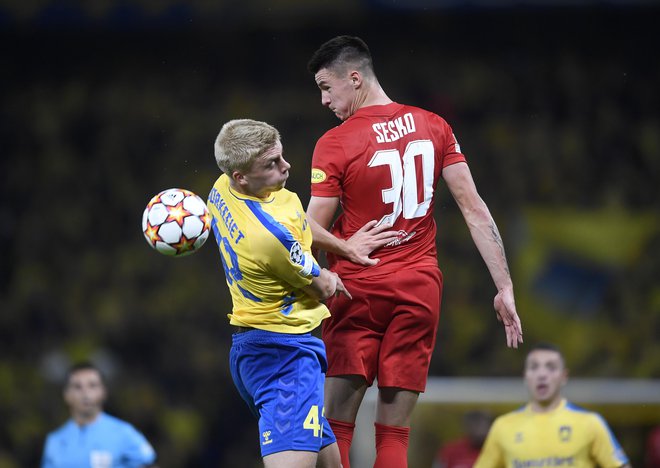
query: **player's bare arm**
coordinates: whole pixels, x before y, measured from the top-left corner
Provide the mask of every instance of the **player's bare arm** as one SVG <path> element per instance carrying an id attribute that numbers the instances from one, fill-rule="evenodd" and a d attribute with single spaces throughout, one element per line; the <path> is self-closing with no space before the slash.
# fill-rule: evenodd
<path id="1" fill-rule="evenodd" d="M 494 300 L 494 306 L 498 320 L 502 322 L 505 328 L 508 347 L 517 348 L 522 341 L 522 328 L 516 309 L 513 291 L 513 286 L 502 240 L 497 227 L 486 205 L 479 195 L 468 167 L 466 163 L 458 163 L 445 168 L 442 175 L 462 213 L 471 235 L 490 273 L 498 292 Z"/>
<path id="2" fill-rule="evenodd" d="M 333 219 L 340 200 L 336 197 L 316 197 L 312 196 L 307 209 L 307 213 L 313 236 L 313 249 L 334 253 L 342 256 L 355 263 L 366 266 L 372 266 L 378 263 L 379 259 L 368 256 L 375 250 L 397 239 L 396 231 L 390 231 L 391 225 L 377 225 L 376 219 L 368 222 L 347 240 L 340 239 L 327 231 Z"/>
<path id="3" fill-rule="evenodd" d="M 319 276 L 314 278 L 311 284 L 302 288 L 310 296 L 318 300 L 324 300 L 333 295 L 338 294 L 345 294 L 350 300 L 352 297 L 337 274 L 329 270 L 322 268 Z"/>

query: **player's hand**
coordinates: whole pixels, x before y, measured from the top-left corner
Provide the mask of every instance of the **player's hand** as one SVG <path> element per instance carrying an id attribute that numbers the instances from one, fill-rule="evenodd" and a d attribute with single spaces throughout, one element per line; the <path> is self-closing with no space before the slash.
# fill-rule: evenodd
<path id="1" fill-rule="evenodd" d="M 350 299 L 352 299 L 352 295 L 350 293 L 346 288 L 343 283 L 340 277 L 335 273 L 337 282 L 336 283 L 336 287 L 334 295 L 337 296 L 340 294 L 344 294 L 346 296 Z"/>
<path id="2" fill-rule="evenodd" d="M 512 288 L 504 288 L 498 292 L 494 299 L 494 306 L 498 320 L 504 324 L 507 341 L 507 346 L 511 348 L 518 348 L 518 344 L 523 343 L 522 328 L 521 323 L 517 313 Z"/>
<path id="3" fill-rule="evenodd" d="M 380 260 L 376 258 L 370 258 L 369 255 L 375 250 L 397 239 L 397 231 L 390 231 L 392 225 L 384 224 L 377 226 L 377 220 L 372 220 L 367 223 L 346 240 L 347 253 L 346 258 L 355 263 L 365 266 L 372 266 L 377 264 Z"/>

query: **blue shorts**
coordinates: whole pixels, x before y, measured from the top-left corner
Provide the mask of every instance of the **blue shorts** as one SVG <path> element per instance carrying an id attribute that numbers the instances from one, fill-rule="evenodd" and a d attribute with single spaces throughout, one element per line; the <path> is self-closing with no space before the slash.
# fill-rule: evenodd
<path id="1" fill-rule="evenodd" d="M 230 370 L 237 389 L 259 421 L 259 434 L 262 457 L 275 453 L 289 450 L 317 452 L 322 448 L 337 441 L 324 415 L 324 383 L 327 366 L 325 347 L 322 341 L 308 333 L 299 335 L 270 332 L 261 330 L 252 330 L 232 335 L 232 345 L 230 353 Z"/>

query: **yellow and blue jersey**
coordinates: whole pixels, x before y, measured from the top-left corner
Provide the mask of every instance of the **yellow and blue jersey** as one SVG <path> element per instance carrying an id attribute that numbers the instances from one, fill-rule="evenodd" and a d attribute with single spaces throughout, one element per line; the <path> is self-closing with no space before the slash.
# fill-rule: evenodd
<path id="1" fill-rule="evenodd" d="M 562 399 L 561 404 L 554 410 L 544 413 L 533 412 L 528 404 L 519 410 L 501 416 L 494 421 L 474 468 L 508 467 L 513 468 L 542 467 L 570 467 L 585 468 L 589 467 L 618 468 L 628 463 L 628 459 L 603 418 L 597 413 L 585 410 Z"/>
<path id="2" fill-rule="evenodd" d="M 212 215 L 212 228 L 218 244 L 227 282 L 232 297 L 233 309 L 228 316 L 232 325 L 251 327 L 281 333 L 306 333 L 317 327 L 323 319 L 330 315 L 326 306 L 305 293 L 301 288 L 311 284 L 313 277 L 320 275 L 320 268 L 311 253 L 312 234 L 302 205 L 296 194 L 285 189 L 274 192 L 265 200 L 241 194 L 231 189 L 228 176 L 223 174 L 215 183 L 209 195 L 207 204 Z"/>

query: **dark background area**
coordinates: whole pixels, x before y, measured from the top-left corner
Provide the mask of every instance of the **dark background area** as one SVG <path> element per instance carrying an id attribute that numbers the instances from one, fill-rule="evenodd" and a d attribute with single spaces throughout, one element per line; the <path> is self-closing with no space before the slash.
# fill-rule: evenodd
<path id="1" fill-rule="evenodd" d="M 227 365 L 230 333 L 226 318 L 231 306 L 214 241 L 193 256 L 173 260 L 148 248 L 140 231 L 141 214 L 150 197 L 168 187 L 185 187 L 205 197 L 218 174 L 211 149 L 220 125 L 233 117 L 266 120 L 282 132 L 286 158 L 293 164 L 289 185 L 307 204 L 311 155 L 316 139 L 338 121 L 320 105 L 319 94 L 305 61 L 322 42 L 340 33 L 361 35 L 370 45 L 381 84 L 392 99 L 438 112 L 453 126 L 481 193 L 496 218 L 507 248 L 527 345 L 541 339 L 557 342 L 566 352 L 573 376 L 652 379 L 660 377 L 660 228 L 660 62 L 657 57 L 659 8 L 652 2 L 444 2 L 347 1 L 219 2 L 142 2 L 21 2 L 0 4 L 1 77 L 0 162 L 0 468 L 38 465 L 44 436 L 68 417 L 60 396 L 62 374 L 69 363 L 91 358 L 106 371 L 112 385 L 108 411 L 128 420 L 145 433 L 158 452 L 161 467 L 211 467 L 258 466 L 257 425 L 233 388 Z M 440 262 L 445 278 L 442 318 L 431 374 L 446 376 L 520 376 L 524 350 L 508 351 L 491 307 L 495 289 L 452 199 L 441 185 L 437 210 Z M 644 414 L 622 442 L 638 467 L 643 456 L 640 441 L 660 415 Z"/>

